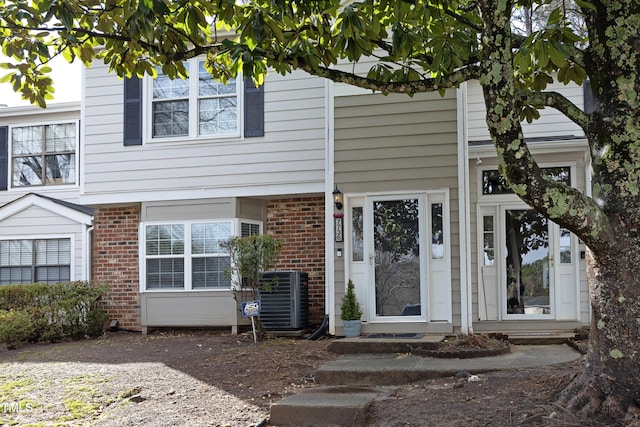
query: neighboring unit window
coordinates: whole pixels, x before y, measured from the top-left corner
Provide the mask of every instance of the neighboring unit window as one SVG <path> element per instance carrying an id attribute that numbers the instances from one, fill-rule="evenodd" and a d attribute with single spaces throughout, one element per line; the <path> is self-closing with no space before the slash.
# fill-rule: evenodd
<path id="1" fill-rule="evenodd" d="M 484 266 L 491 266 L 495 265 L 495 259 L 494 222 L 494 216 L 488 215 L 483 217 L 483 250 Z"/>
<path id="2" fill-rule="evenodd" d="M 486 170 L 482 172 L 482 195 L 511 194 L 512 190 L 508 186 L 505 179 L 498 170 Z M 571 185 L 570 167 L 551 167 L 549 168 L 542 168 L 543 173 L 550 177 L 553 181 L 565 184 L 566 185 Z"/>
<path id="3" fill-rule="evenodd" d="M 146 289 L 175 289 L 230 288 L 230 279 L 225 275 L 230 265 L 230 257 L 220 249 L 220 243 L 232 237 L 232 223 L 227 221 L 217 222 L 182 224 L 169 224 L 147 225 L 145 229 L 146 281 Z"/>
<path id="4" fill-rule="evenodd" d="M 431 203 L 431 228 L 432 244 L 431 259 L 444 259 L 444 239 L 443 216 L 443 203 Z"/>
<path id="5" fill-rule="evenodd" d="M 37 282 L 42 283 L 54 283 L 70 281 L 71 249 L 70 239 L 38 239 L 36 240 L 12 240 L 0 241 L 0 285 L 31 283 Z"/>
<path id="6" fill-rule="evenodd" d="M 198 72 L 189 74 L 188 79 L 184 80 L 177 78 L 173 80 L 163 74 L 160 68 L 157 69 L 158 75 L 153 81 L 152 100 L 152 138 L 158 138 L 184 136 L 229 136 L 238 134 L 238 86 L 235 79 L 230 79 L 226 84 L 216 81 L 204 67 L 204 60 L 192 60 L 184 66 Z"/>
<path id="7" fill-rule="evenodd" d="M 363 207 L 352 207 L 352 236 L 351 240 L 352 248 L 352 262 L 360 262 L 364 260 L 364 251 L 363 232 L 364 226 L 363 211 Z"/>
<path id="8" fill-rule="evenodd" d="M 50 185 L 74 184 L 76 180 L 75 155 L 77 137 L 76 136 L 76 123 L 16 127 L 12 128 L 11 134 L 12 176 L 12 185 L 16 187 Z"/>

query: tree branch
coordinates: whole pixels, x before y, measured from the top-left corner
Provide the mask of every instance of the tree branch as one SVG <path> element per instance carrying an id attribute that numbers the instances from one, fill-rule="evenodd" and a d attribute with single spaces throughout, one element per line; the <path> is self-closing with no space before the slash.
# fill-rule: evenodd
<path id="1" fill-rule="evenodd" d="M 460 69 L 439 79 L 433 78 L 415 81 L 399 82 L 383 82 L 356 75 L 352 73 L 325 67 L 320 67 L 316 68 L 303 64 L 298 67 L 312 75 L 329 79 L 335 82 L 344 83 L 362 88 L 385 93 L 399 93 L 412 94 L 424 92 L 431 92 L 456 87 L 460 84 L 471 79 L 477 79 L 480 75 L 480 67 L 476 65 L 472 65 Z"/>
<path id="2" fill-rule="evenodd" d="M 568 99 L 560 93 L 551 91 L 544 92 L 534 92 L 520 89 L 516 89 L 516 95 L 520 103 L 536 106 L 548 106 L 556 109 L 562 113 L 572 121 L 582 128 L 586 133 L 590 125 L 590 116 L 580 109 Z"/>

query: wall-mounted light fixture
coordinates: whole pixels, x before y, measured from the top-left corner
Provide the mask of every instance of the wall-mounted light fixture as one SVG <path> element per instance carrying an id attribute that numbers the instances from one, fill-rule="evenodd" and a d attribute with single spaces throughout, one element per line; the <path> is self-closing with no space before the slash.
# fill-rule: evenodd
<path id="1" fill-rule="evenodd" d="M 335 242 L 343 242 L 343 232 L 344 234 L 343 219 L 344 215 L 341 211 L 343 208 L 343 194 L 336 185 L 335 189 L 332 193 L 335 206 L 338 212 L 334 213 L 334 220 Z"/>
<path id="2" fill-rule="evenodd" d="M 343 206 L 343 194 L 336 185 L 335 190 L 332 192 L 335 206 L 338 211 L 342 210 Z"/>

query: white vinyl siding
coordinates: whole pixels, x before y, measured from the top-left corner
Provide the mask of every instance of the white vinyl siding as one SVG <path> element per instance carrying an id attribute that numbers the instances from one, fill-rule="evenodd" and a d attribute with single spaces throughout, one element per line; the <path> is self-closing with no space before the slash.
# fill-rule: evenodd
<path id="1" fill-rule="evenodd" d="M 133 147 L 123 147 L 123 81 L 107 73 L 109 67 L 94 63 L 87 71 L 84 111 L 85 117 L 85 169 L 83 203 L 171 200 L 190 198 L 240 196 L 262 196 L 276 194 L 296 194 L 324 191 L 325 145 L 326 136 L 325 99 L 325 81 L 298 71 L 286 77 L 270 74 L 265 81 L 265 133 L 264 137 L 223 139 L 167 141 Z"/>
<path id="2" fill-rule="evenodd" d="M 553 137 L 584 137 L 584 131 L 555 109 L 548 107 L 539 111 L 541 118 L 530 123 L 523 121 L 522 126 L 525 138 L 542 138 L 549 139 Z M 489 141 L 490 137 L 486 121 L 486 110 L 481 87 L 477 81 L 469 81 L 467 85 L 468 131 L 469 141 Z M 559 92 L 581 109 L 584 103 L 583 87 L 574 84 L 566 85 L 555 83 L 548 86 L 546 90 Z"/>

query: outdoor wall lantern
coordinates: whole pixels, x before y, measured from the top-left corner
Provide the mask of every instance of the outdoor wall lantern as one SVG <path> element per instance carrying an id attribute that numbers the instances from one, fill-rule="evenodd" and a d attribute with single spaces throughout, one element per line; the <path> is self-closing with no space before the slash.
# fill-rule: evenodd
<path id="1" fill-rule="evenodd" d="M 338 211 L 342 210 L 343 206 L 343 195 L 342 193 L 336 185 L 335 190 L 332 192 L 335 206 Z"/>
<path id="2" fill-rule="evenodd" d="M 335 189 L 332 193 L 335 206 L 337 210 L 334 214 L 334 222 L 335 242 L 343 242 L 343 219 L 344 215 L 341 211 L 343 207 L 343 194 L 336 185 Z"/>

